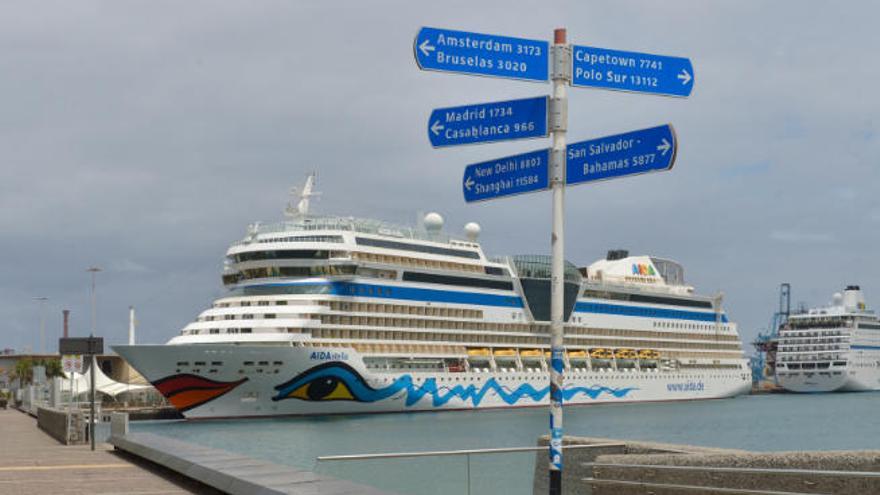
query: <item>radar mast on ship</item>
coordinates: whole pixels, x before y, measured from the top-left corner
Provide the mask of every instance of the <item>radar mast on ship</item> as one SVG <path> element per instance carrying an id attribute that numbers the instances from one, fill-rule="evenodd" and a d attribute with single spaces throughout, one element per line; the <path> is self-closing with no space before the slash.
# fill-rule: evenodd
<path id="1" fill-rule="evenodd" d="M 289 201 L 285 210 L 285 216 L 292 218 L 304 217 L 309 214 L 311 197 L 320 197 L 321 193 L 314 190 L 316 179 L 316 173 L 313 172 L 308 175 L 304 186 L 300 189 L 296 187 L 291 188 L 290 193 L 293 198 Z"/>

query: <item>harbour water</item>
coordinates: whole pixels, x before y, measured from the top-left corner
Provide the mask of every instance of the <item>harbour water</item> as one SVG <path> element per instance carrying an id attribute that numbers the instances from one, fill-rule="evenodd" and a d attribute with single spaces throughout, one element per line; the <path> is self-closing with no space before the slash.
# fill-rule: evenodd
<path id="1" fill-rule="evenodd" d="M 529 409 L 292 418 L 256 420 L 223 420 L 132 423 L 133 432 L 149 432 L 327 474 L 406 494 L 468 493 L 468 476 L 472 493 L 530 494 L 536 453 L 525 453 L 443 457 L 358 461 L 316 461 L 317 456 L 532 446 L 547 429 L 547 409 Z M 759 451 L 877 449 L 880 445 L 880 413 L 880 392 L 840 394 L 800 395 L 789 394 L 746 396 L 733 399 L 687 402 L 582 406 L 565 408 L 565 434 L 631 440 L 645 440 Z"/>

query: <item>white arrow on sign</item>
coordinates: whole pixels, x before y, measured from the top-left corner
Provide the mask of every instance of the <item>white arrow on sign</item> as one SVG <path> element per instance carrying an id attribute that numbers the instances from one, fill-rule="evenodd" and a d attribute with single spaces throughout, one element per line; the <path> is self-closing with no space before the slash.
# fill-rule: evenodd
<path id="1" fill-rule="evenodd" d="M 677 75 L 677 78 L 681 80 L 683 84 L 687 84 L 691 81 L 692 77 L 686 69 L 682 69 L 681 73 Z"/>
<path id="2" fill-rule="evenodd" d="M 429 42 L 426 38 L 419 46 L 419 48 L 426 57 L 430 55 L 430 52 L 435 50 L 435 47 L 429 45 Z"/>
<path id="3" fill-rule="evenodd" d="M 661 144 L 657 146 L 657 150 L 660 151 L 663 156 L 668 152 L 671 147 L 671 145 L 664 137 Z"/>
<path id="4" fill-rule="evenodd" d="M 470 191 L 475 183 L 471 177 L 469 175 L 466 180 L 464 185 L 468 191 Z"/>
<path id="5" fill-rule="evenodd" d="M 441 121 L 435 121 L 431 126 L 431 131 L 436 135 L 434 136 L 439 135 L 439 131 L 444 129 L 445 127 L 439 122 Z"/>

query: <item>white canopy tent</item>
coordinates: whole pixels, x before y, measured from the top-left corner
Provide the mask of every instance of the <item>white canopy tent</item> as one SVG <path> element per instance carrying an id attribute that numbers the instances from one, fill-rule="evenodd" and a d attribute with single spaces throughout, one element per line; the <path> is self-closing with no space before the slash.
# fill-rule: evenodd
<path id="1" fill-rule="evenodd" d="M 114 398 L 123 393 L 144 391 L 152 388 L 151 385 L 128 384 L 116 381 L 106 376 L 100 368 L 97 368 L 97 372 L 95 376 L 95 383 L 97 392 L 101 393 Z M 90 365 L 84 374 L 74 373 L 65 373 L 65 377 L 62 381 L 61 386 L 62 391 L 77 394 L 87 393 L 90 389 L 91 374 L 92 368 Z"/>

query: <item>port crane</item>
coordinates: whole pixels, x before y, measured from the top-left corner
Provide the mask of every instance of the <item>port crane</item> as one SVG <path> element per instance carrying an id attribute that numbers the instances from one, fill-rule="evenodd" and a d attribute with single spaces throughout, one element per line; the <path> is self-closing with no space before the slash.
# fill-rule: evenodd
<path id="1" fill-rule="evenodd" d="M 786 323 L 791 313 L 791 283 L 781 283 L 779 291 L 779 302 L 778 309 L 773 315 L 767 332 L 760 333 L 752 344 L 757 349 L 757 354 L 751 358 L 753 382 L 756 386 L 768 385 L 772 388 L 777 387 L 776 376 L 776 355 L 778 344 L 779 329 Z"/>

